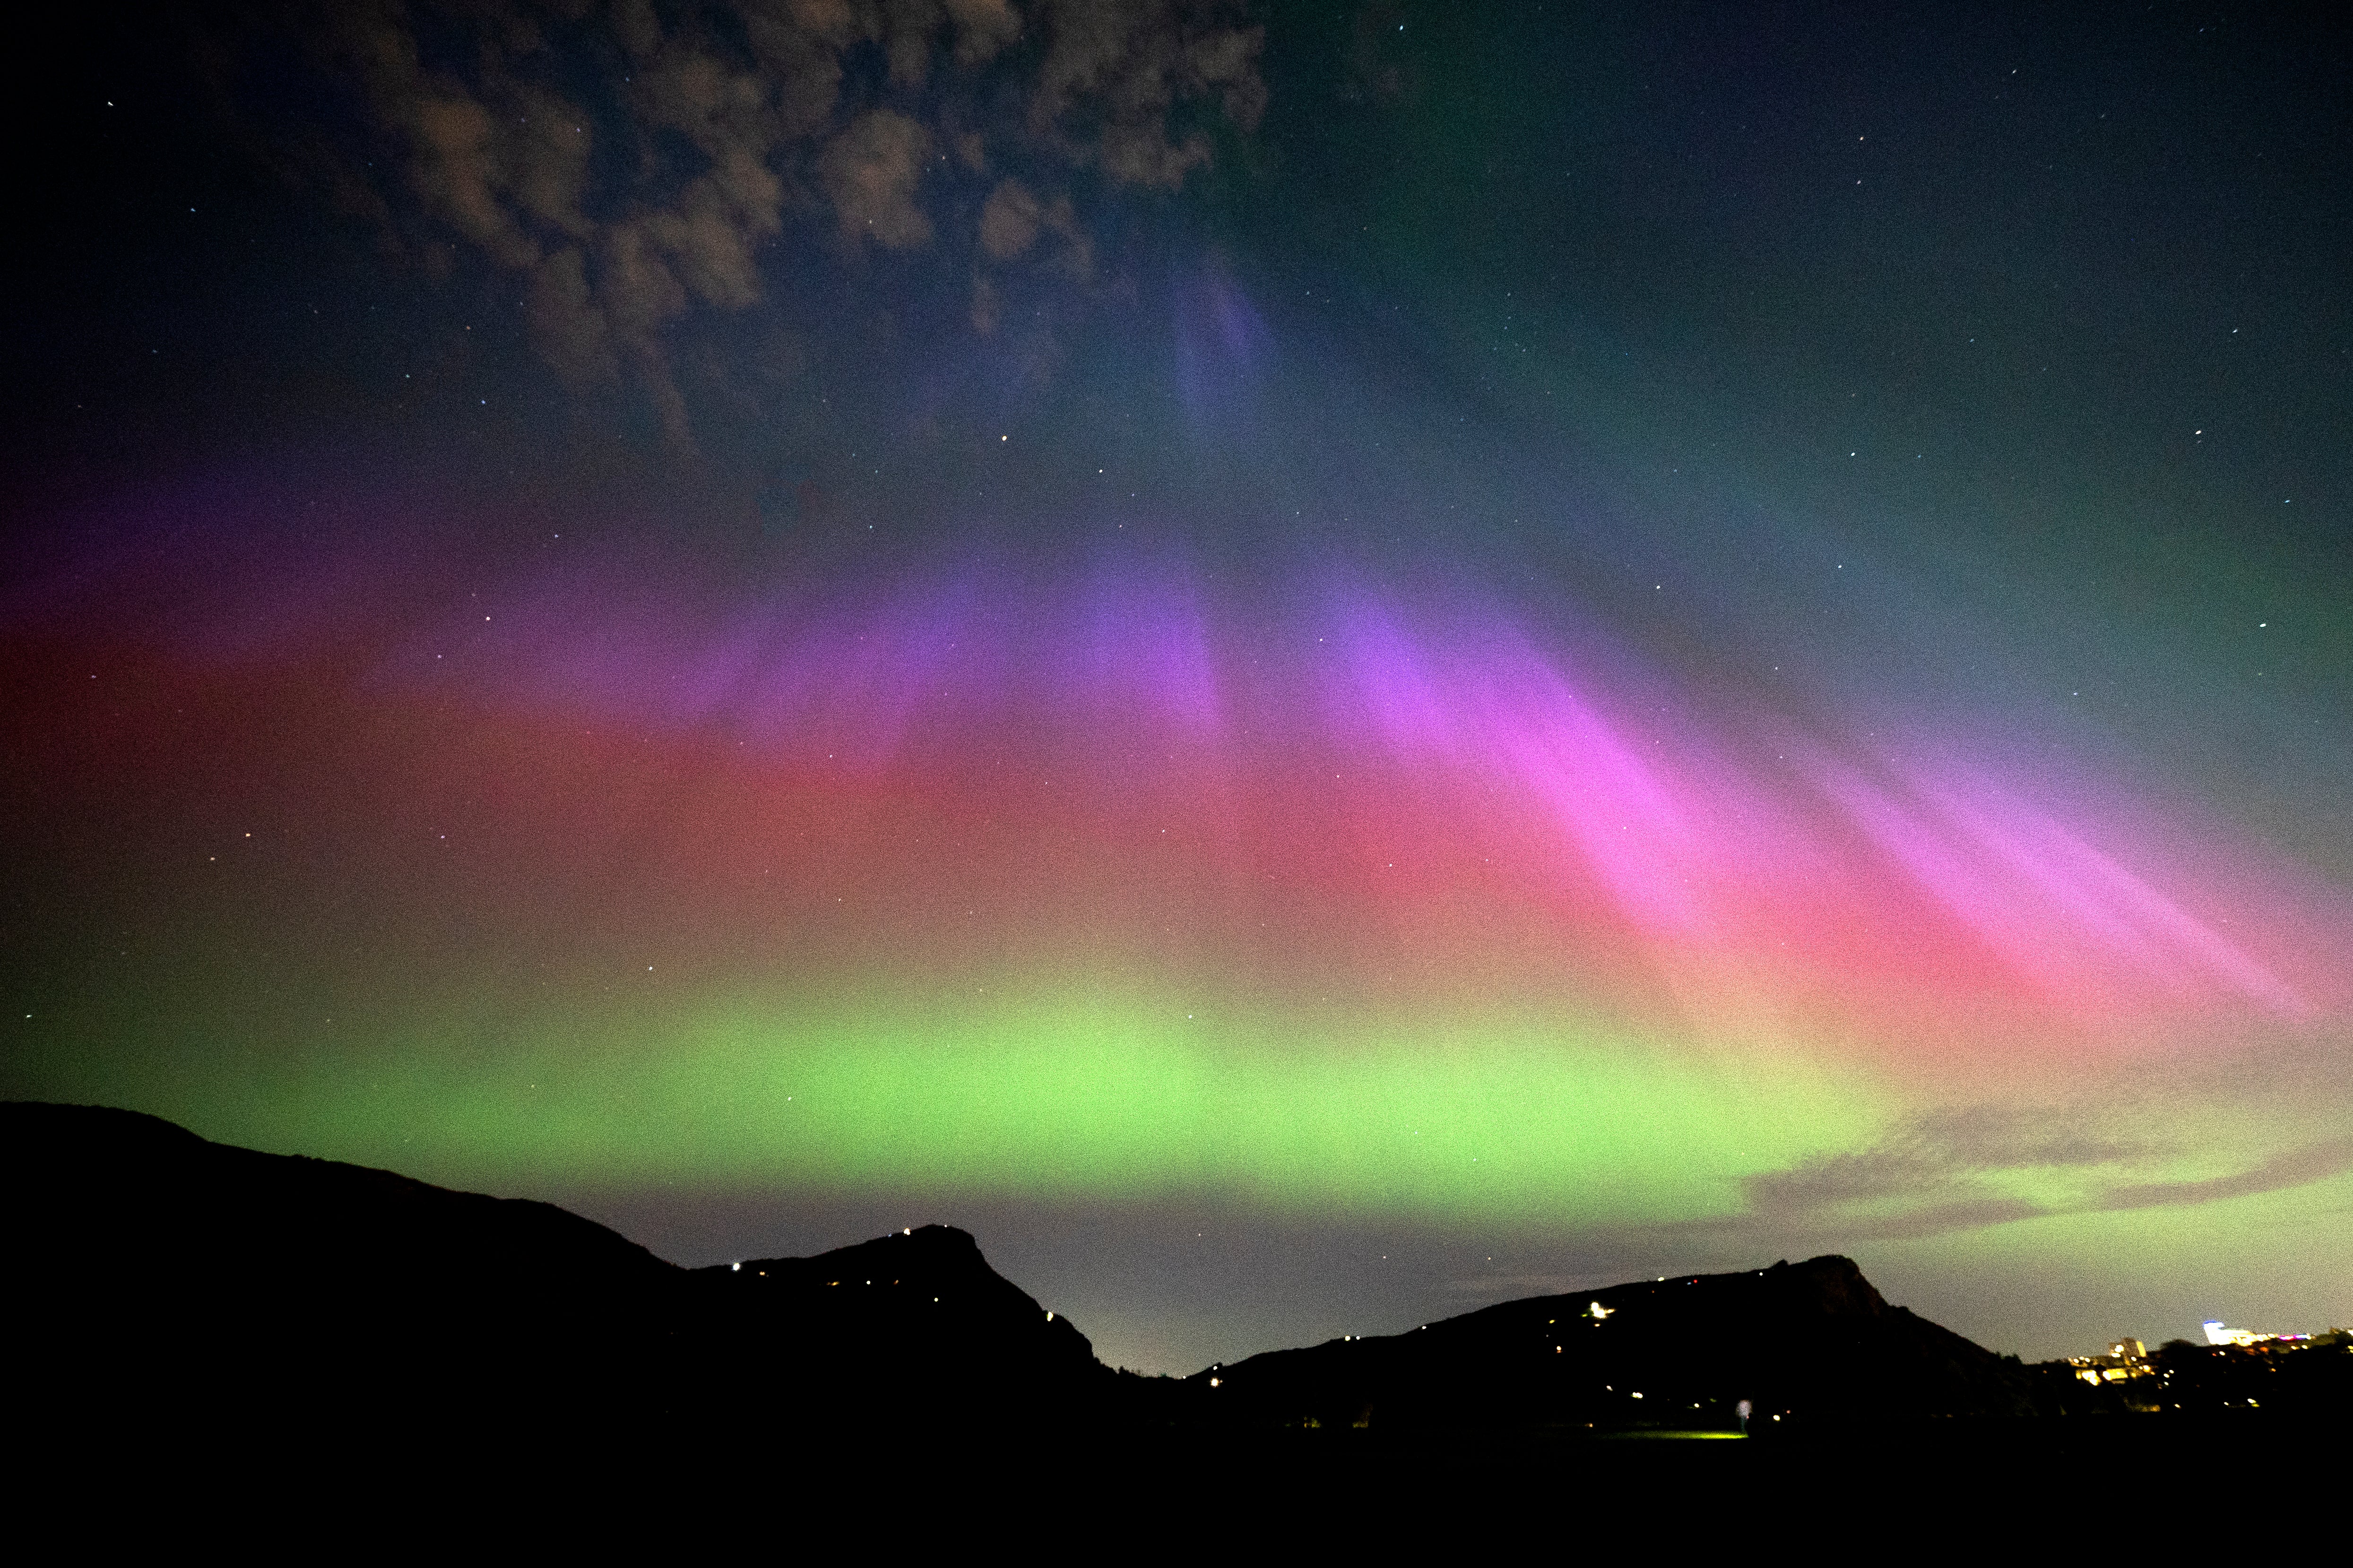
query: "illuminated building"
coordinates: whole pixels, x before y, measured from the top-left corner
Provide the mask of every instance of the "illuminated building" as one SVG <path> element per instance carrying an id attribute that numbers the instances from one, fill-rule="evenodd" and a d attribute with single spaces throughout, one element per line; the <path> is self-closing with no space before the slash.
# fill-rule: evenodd
<path id="1" fill-rule="evenodd" d="M 2214 1346 L 2233 1346 L 2245 1347 L 2287 1338 L 2300 1338 L 2304 1336 L 2286 1336 L 2267 1332 L 2227 1328 L 2221 1320 L 2206 1321 L 2202 1325 L 2208 1344 Z"/>
<path id="2" fill-rule="evenodd" d="M 2091 1384 L 2116 1383 L 2152 1375 L 2154 1370 L 2147 1360 L 2145 1343 L 2137 1338 L 2126 1336 L 2112 1342 L 2105 1353 L 2090 1356 L 2068 1358 L 2068 1363 L 2082 1380 Z"/>

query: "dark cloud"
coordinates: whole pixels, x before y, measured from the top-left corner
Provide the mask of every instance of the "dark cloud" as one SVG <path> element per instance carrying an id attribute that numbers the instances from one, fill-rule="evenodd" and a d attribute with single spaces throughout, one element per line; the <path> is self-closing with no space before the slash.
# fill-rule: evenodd
<path id="1" fill-rule="evenodd" d="M 930 243 L 934 227 L 917 200 L 917 187 L 932 153 L 932 137 L 923 125 L 886 108 L 867 112 L 828 142 L 818 159 L 818 175 L 835 211 L 842 236 L 850 241 L 870 240 L 888 249 L 907 249 Z"/>
<path id="2" fill-rule="evenodd" d="M 2114 1187 L 2105 1193 L 2096 1206 L 2104 1211 L 2167 1206 L 2185 1206 L 2294 1187 L 2326 1179 L 2353 1168 L 2353 1137 L 2318 1142 L 2283 1153 L 2238 1174 L 2193 1181 L 2142 1184 Z"/>
<path id="3" fill-rule="evenodd" d="M 2147 1152 L 2144 1147 L 2094 1136 L 2065 1114 L 2017 1112 L 1992 1106 L 1938 1110 L 1915 1117 L 1877 1145 L 1750 1177 L 1746 1186 L 1752 1209 L 1759 1214 L 1796 1215 L 1891 1199 L 1916 1200 L 1952 1192 L 1960 1184 L 1993 1172 L 2026 1167 L 2087 1167 L 2127 1160 Z"/>
<path id="4" fill-rule="evenodd" d="M 997 319 L 988 270 L 1033 266 L 1067 285 L 1092 278 L 1097 250 L 1086 204 L 1124 186 L 1173 191 L 1213 159 L 1212 121 L 1248 132 L 1264 111 L 1261 28 L 1242 24 L 1232 0 L 733 0 L 666 5 L 647 0 L 371 0 L 286 24 L 363 106 L 362 156 L 345 159 L 348 184 L 376 192 L 396 227 L 405 201 L 427 240 L 449 233 L 525 280 L 522 310 L 540 353 L 570 387 L 627 382 L 649 395 L 673 437 L 687 440 L 686 409 L 670 372 L 669 329 L 694 310 L 741 311 L 776 295 L 779 268 L 826 264 L 822 236 L 848 242 L 835 266 L 865 250 L 941 254 L 944 279 L 975 279 L 971 321 L 986 331 Z"/>
<path id="5" fill-rule="evenodd" d="M 1576 1288 L 1573 1279 L 1559 1272 L 1531 1272 L 1523 1270 L 1485 1272 L 1443 1280 L 1441 1289 L 1451 1295 L 1501 1300 L 1536 1296 L 1558 1295 Z"/>
<path id="6" fill-rule="evenodd" d="M 1022 20 L 1008 0 L 946 0 L 946 9 L 956 24 L 955 59 L 958 65 L 968 68 L 984 64 L 1021 37 L 1024 29 Z"/>
<path id="7" fill-rule="evenodd" d="M 1058 270 L 1074 280 L 1084 282 L 1092 274 L 1093 248 L 1091 237 L 1078 220 L 1071 197 L 1063 193 L 1043 200 L 1018 179 L 1008 178 L 997 184 L 982 205 L 977 233 L 981 255 L 995 262 L 1010 262 L 1039 253 Z M 1051 236 L 1055 242 L 1050 256 L 1038 249 L 1041 236 Z"/>
<path id="8" fill-rule="evenodd" d="M 1730 1227 L 1839 1241 L 1911 1238 L 2047 1215 L 2196 1205 L 2303 1185 L 2353 1169 L 2353 1138 L 2327 1139 L 2275 1155 L 2238 1173 L 2199 1180 L 2105 1185 L 2073 1203 L 2040 1204 L 1995 1192 L 1989 1179 L 2010 1170 L 2089 1170 L 2162 1156 L 2168 1149 L 2147 1142 L 2107 1138 L 2087 1129 L 2094 1118 L 2063 1110 L 2013 1110 L 1989 1106 L 1935 1111 L 1915 1118 L 1875 1145 L 1747 1178 L 1748 1213 L 1725 1223 Z"/>
<path id="9" fill-rule="evenodd" d="M 1043 210 L 1037 197 L 1022 182 L 1008 177 L 998 184 L 983 205 L 979 226 L 979 240 L 983 252 L 993 260 L 1010 260 L 1026 254 L 1038 239 Z"/>
<path id="10" fill-rule="evenodd" d="M 1213 97 L 1230 121 L 1246 131 L 1254 128 L 1265 107 L 1266 90 L 1256 67 L 1263 29 L 1202 25 L 1195 9 L 1171 0 L 1129 5 L 1103 5 L 1092 0 L 1046 0 L 1050 41 L 1030 103 L 1031 129 L 1042 139 L 1060 142 L 1075 163 L 1095 162 L 1113 182 L 1172 188 L 1212 155 L 1208 139 L 1198 132 L 1172 137 L 1169 110 L 1181 100 Z"/>
<path id="11" fill-rule="evenodd" d="M 565 384 L 578 391 L 615 380 L 618 372 L 608 319 L 591 295 L 582 250 L 569 246 L 550 256 L 535 268 L 525 303 L 526 318 L 535 342 Z"/>

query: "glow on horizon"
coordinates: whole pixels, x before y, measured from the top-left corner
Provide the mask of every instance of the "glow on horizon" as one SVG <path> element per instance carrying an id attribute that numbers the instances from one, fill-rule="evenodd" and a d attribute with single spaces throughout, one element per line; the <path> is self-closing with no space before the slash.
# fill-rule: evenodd
<path id="1" fill-rule="evenodd" d="M 907 998 L 902 985 L 834 984 L 818 999 L 782 996 L 612 1019 L 488 1021 L 458 1016 L 288 1066 L 288 1082 L 257 1098 L 207 1066 L 145 1063 L 137 1075 L 171 1096 L 211 1129 L 273 1146 L 303 1138 L 340 1152 L 473 1177 L 522 1170 L 575 1184 L 792 1182 L 821 1189 L 997 1193 L 1140 1202 L 1205 1193 L 1274 1211 L 1598 1223 L 1662 1223 L 1724 1212 L 1750 1169 L 1792 1163 L 1862 1138 L 1884 1119 L 1887 1099 L 1856 1079 L 1800 1059 L 1710 1057 L 1612 1037 L 1570 1024 L 1509 1015 L 1372 1021 L 1343 1012 L 1317 1020 L 1187 1016 L 1174 994 L 1111 994 L 1091 980 L 1039 978 L 1028 1000 Z M 1670 1165 L 1655 1157 L 1667 1145 L 1694 1152 Z"/>
<path id="2" fill-rule="evenodd" d="M 487 576 L 430 614 L 343 633 L 331 604 L 265 642 L 171 634 L 148 654 L 247 727 L 209 735 L 211 775 L 261 793 L 332 758 L 338 799 L 272 807 L 334 823 L 336 868 L 293 874 L 264 919 L 332 910 L 391 867 L 386 948 L 304 957 L 313 976 L 365 976 L 370 1021 L 331 1044 L 295 1043 L 263 1079 L 211 1044 L 53 1067 L 55 1086 L 111 1094 L 277 1146 L 627 1179 L 784 1180 L 835 1187 L 910 1181 L 1001 1192 L 1147 1198 L 1196 1190 L 1284 1208 L 1666 1224 L 1741 1212 L 1756 1179 L 1873 1144 L 1942 1091 L 2000 1097 L 2112 1059 L 2179 1058 L 2316 1026 L 2338 1010 L 2344 925 L 2292 875 L 2185 819 L 2160 843 L 2121 779 L 2061 793 L 1984 736 L 1912 737 L 1696 703 L 1592 628 L 1548 631 L 1496 601 L 1335 573 L 1239 595 L 1163 554 L 1055 573 L 942 568 L 852 586 L 681 589 L 582 567 Z M 430 599 L 390 567 L 306 566 L 356 598 Z M 2015 1212 L 2074 1201 L 2086 1172 L 2021 1170 Z M 125 746 L 113 763 L 164 796 L 184 786 L 173 762 Z M 453 912 L 492 936 L 473 952 L 423 939 Z M 2140 1174 L 2209 1169 L 2179 1149 Z"/>

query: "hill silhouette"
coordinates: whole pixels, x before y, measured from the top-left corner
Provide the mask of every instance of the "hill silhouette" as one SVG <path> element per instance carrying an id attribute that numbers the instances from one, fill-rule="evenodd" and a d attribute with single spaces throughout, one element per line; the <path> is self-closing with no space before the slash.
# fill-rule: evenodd
<path id="1" fill-rule="evenodd" d="M 2035 1408 L 2025 1368 L 1883 1300 L 1850 1258 L 1829 1256 L 1740 1273 L 1683 1276 L 1591 1291 L 1510 1301 L 1397 1335 L 1337 1340 L 1312 1348 L 1272 1352 L 1194 1374 L 1194 1406 L 1219 1423 L 1430 1428 L 1737 1429 L 1740 1401 L 1751 1403 L 1754 1425 L 1844 1423 L 1931 1416 L 2031 1415 Z"/>
<path id="2" fill-rule="evenodd" d="M 1048 1310 L 988 1266 L 973 1237 L 955 1227 L 930 1225 L 808 1258 L 757 1259 L 685 1272 L 678 1302 L 683 1320 L 679 1337 L 704 1360 L 709 1375 L 727 1378 L 752 1398 L 776 1398 L 836 1424 L 935 1430 L 1068 1418 L 1102 1405 L 1113 1377 L 1071 1320 Z"/>
<path id="3" fill-rule="evenodd" d="M 1301 1427 L 1572 1432 L 1734 1426 L 1736 1401 L 1752 1400 L 1759 1426 L 2032 1412 L 2024 1369 L 1884 1300 L 1845 1258 L 1512 1301 L 1405 1333 L 1271 1352 L 1176 1380 L 1105 1370 L 1079 1330 L 995 1272 L 965 1232 L 933 1225 L 816 1256 L 686 1269 L 555 1205 L 453 1191 L 375 1169 L 214 1144 L 167 1121 L 123 1110 L 0 1103 L 0 1173 L 9 1192 L 21 1408 L 29 1423 L 86 1431 L 122 1421 L 416 1436 L 462 1428 L 532 1440 L 626 1431 L 754 1432 L 822 1443 L 830 1434 L 966 1434 L 1024 1426 L 1210 1435 Z"/>
<path id="4" fill-rule="evenodd" d="M 0 1103 L 0 1176 L 9 1194 L 22 1409 L 59 1427 L 109 1426 L 122 1416 L 279 1430 L 362 1429 L 396 1438 L 487 1421 L 525 1438 L 617 1430 L 785 1422 L 811 1432 L 915 1421 L 933 1427 L 1060 1417 L 1109 1377 L 1079 1331 L 990 1269 L 968 1234 L 936 1226 L 808 1258 L 688 1270 L 556 1205 L 454 1191 L 375 1169 L 215 1144 L 157 1117 L 106 1108 Z"/>

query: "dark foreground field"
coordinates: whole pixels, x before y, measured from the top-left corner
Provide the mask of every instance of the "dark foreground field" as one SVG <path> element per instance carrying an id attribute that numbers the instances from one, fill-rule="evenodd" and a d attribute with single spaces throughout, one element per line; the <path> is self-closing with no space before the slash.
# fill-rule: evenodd
<path id="1" fill-rule="evenodd" d="M 394 1447 L 332 1429 L 301 1442 L 150 1443 L 134 1435 L 15 1469 L 18 1521 L 59 1518 L 113 1540 L 150 1534 L 343 1552 L 489 1548 L 585 1553 L 699 1552 L 766 1560 L 805 1553 L 1165 1559 L 1303 1552 L 1391 1556 L 1614 1551 L 1706 1555 L 2098 1552 L 2227 1538 L 2242 1556 L 2335 1515 L 2348 1447 L 2341 1435 L 2287 1422 L 2145 1419 L 2059 1424 L 2013 1420 L 1756 1440 L 1486 1433 L 1386 1436 L 1364 1430 L 1153 1434 L 1015 1429 L 987 1435 L 645 1433 L 515 1446 L 462 1429 Z"/>

